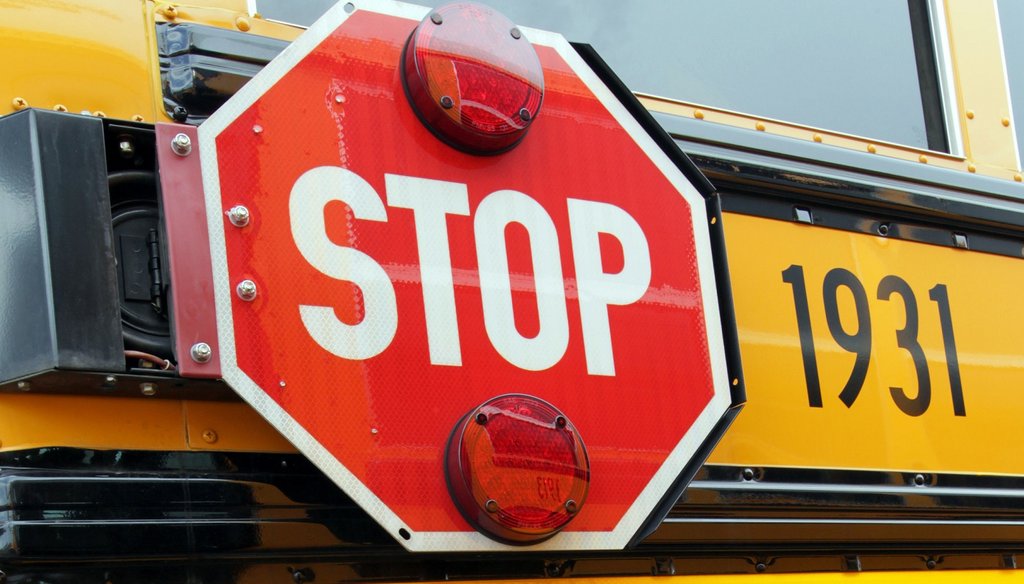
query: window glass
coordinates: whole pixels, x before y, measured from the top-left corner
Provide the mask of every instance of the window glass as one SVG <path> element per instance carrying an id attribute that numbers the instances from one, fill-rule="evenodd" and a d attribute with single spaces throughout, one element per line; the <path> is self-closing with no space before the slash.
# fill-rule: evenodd
<path id="1" fill-rule="evenodd" d="M 1024 20 L 1024 3 L 1019 0 L 1000 0 L 998 5 L 1000 21 L 1011 99 L 1011 105 L 1013 112 L 1013 126 L 1016 131 L 1019 156 L 1024 156 L 1024 35 L 1019 34 Z"/>
<path id="2" fill-rule="evenodd" d="M 923 5 L 922 0 L 480 0 L 497 8 L 518 24 L 560 32 L 571 41 L 591 43 L 627 85 L 636 91 L 923 148 L 929 147 L 910 12 L 910 6 Z M 270 5 L 286 10 L 299 3 L 280 0 L 259 0 L 259 8 L 271 19 Z M 942 128 L 938 140 L 932 135 L 932 149 L 947 150 Z M 438 6 L 447 0 L 419 0 L 424 4 Z"/>

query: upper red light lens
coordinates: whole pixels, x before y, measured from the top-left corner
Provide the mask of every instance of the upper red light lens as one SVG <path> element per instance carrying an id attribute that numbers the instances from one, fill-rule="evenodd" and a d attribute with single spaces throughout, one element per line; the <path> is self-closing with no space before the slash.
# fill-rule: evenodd
<path id="1" fill-rule="evenodd" d="M 455 428 L 447 454 L 447 478 L 455 502 L 468 521 L 483 532 L 501 541 L 524 544 L 541 541 L 555 534 L 579 513 L 586 497 L 590 479 L 589 460 L 580 436 L 570 421 L 552 405 L 537 398 L 524 395 L 504 395 L 492 399 L 470 412 Z"/>
<path id="2" fill-rule="evenodd" d="M 543 72 L 534 48 L 509 19 L 489 7 L 469 2 L 446 4 L 431 12 L 414 30 L 405 48 L 403 80 L 414 109 L 429 129 L 453 146 L 472 153 L 496 153 L 509 149 L 521 140 L 539 112 L 543 95 Z"/>

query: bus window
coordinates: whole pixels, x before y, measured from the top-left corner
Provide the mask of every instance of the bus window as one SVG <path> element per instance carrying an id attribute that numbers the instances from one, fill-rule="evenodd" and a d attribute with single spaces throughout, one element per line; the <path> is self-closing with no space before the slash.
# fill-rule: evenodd
<path id="1" fill-rule="evenodd" d="M 477 0 L 495 7 L 519 24 L 562 33 L 569 41 L 590 43 L 633 91 L 935 151 L 951 152 L 940 90 L 941 69 L 937 66 L 930 14 L 938 3 L 933 0 L 818 0 L 810 3 L 803 0 L 692 0 L 656 3 L 633 0 L 589 0 L 584 4 L 570 0 Z M 308 26 L 332 1 L 316 0 L 308 4 L 271 0 L 253 0 L 263 17 Z M 451 0 L 421 0 L 435 7 Z"/>
<path id="2" fill-rule="evenodd" d="M 561 32 L 571 41 L 591 43 L 628 86 L 635 91 L 937 151 L 949 151 L 938 92 L 928 2 L 921 0 L 819 1 L 787 0 L 691 0 L 683 2 L 625 2 L 621 0 L 590 0 L 585 4 L 544 0 L 486 0 L 519 24 Z"/>

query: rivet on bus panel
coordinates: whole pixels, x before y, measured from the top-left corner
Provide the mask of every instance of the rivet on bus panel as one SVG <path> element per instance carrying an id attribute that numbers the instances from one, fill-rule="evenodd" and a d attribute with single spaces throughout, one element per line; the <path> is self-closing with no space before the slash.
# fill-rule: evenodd
<path id="1" fill-rule="evenodd" d="M 695 109 L 693 112 L 693 116 L 694 118 L 699 120 L 703 120 L 705 116 L 703 111 L 699 109 Z"/>
<path id="2" fill-rule="evenodd" d="M 202 432 L 202 439 L 207 443 L 211 444 L 216 443 L 218 439 L 218 435 L 216 431 L 212 429 L 207 429 Z"/>
<path id="3" fill-rule="evenodd" d="M 136 114 L 132 116 L 132 120 L 136 122 L 142 122 L 144 121 L 144 117 L 140 114 Z"/>
<path id="4" fill-rule="evenodd" d="M 1014 179 L 1016 182 L 1020 182 L 1024 181 L 1024 176 L 1023 176 L 1019 173 L 1018 173 L 1014 175 Z"/>
<path id="5" fill-rule="evenodd" d="M 919 162 L 926 164 L 928 163 L 928 159 L 926 155 L 922 154 L 919 157 Z"/>
<path id="6" fill-rule="evenodd" d="M 965 116 L 966 114 L 967 119 L 974 119 L 975 115 L 975 111 L 969 109 L 968 111 L 967 109 Z"/>
<path id="7" fill-rule="evenodd" d="M 868 153 L 876 153 L 877 151 L 877 147 L 873 144 L 868 144 L 867 149 Z"/>
<path id="8" fill-rule="evenodd" d="M 1010 119 L 1007 117 L 1003 117 L 1001 120 L 1001 124 L 1005 127 L 1009 127 L 1010 125 Z"/>
<path id="9" fill-rule="evenodd" d="M 20 110 L 24 109 L 28 107 L 28 101 L 21 97 L 14 97 L 11 102 L 15 110 Z"/>
<path id="10" fill-rule="evenodd" d="M 814 134 L 813 135 L 813 141 L 817 143 L 821 143 L 823 140 L 822 134 L 816 133 Z"/>
<path id="11" fill-rule="evenodd" d="M 92 113 L 96 117 L 102 118 L 106 118 L 107 116 L 105 112 L 98 110 Z"/>
<path id="12" fill-rule="evenodd" d="M 249 31 L 251 27 L 249 20 L 244 17 L 240 16 L 235 19 L 235 25 L 237 29 L 243 32 Z"/>
<path id="13" fill-rule="evenodd" d="M 756 130 L 759 131 L 764 131 L 767 129 L 766 128 L 765 124 L 761 122 L 757 122 L 755 126 Z"/>
<path id="14" fill-rule="evenodd" d="M 975 164 L 971 163 L 968 163 L 967 168 L 968 172 L 973 173 L 975 173 L 977 169 L 976 168 Z"/>
<path id="15" fill-rule="evenodd" d="M 156 12 L 162 15 L 166 18 L 170 20 L 177 18 L 178 14 L 177 8 L 173 6 L 168 5 L 164 5 L 157 8 Z"/>
<path id="16" fill-rule="evenodd" d="M 69 110 L 68 109 L 65 105 L 61 104 L 57 104 L 53 106 L 53 111 L 62 112 L 66 112 Z"/>

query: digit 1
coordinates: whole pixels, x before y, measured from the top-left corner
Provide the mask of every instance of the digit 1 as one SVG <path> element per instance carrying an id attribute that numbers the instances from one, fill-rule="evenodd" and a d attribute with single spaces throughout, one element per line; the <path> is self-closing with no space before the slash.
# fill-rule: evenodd
<path id="1" fill-rule="evenodd" d="M 792 265 L 781 273 L 784 282 L 792 285 L 796 315 L 809 403 L 810 407 L 822 407 L 821 391 L 816 359 L 803 267 L 799 265 Z"/>
<path id="2" fill-rule="evenodd" d="M 950 310 L 947 287 L 943 284 L 938 284 L 929 291 L 929 298 L 938 305 L 939 316 L 951 389 L 954 413 L 957 416 L 966 416 L 962 385 Z"/>

